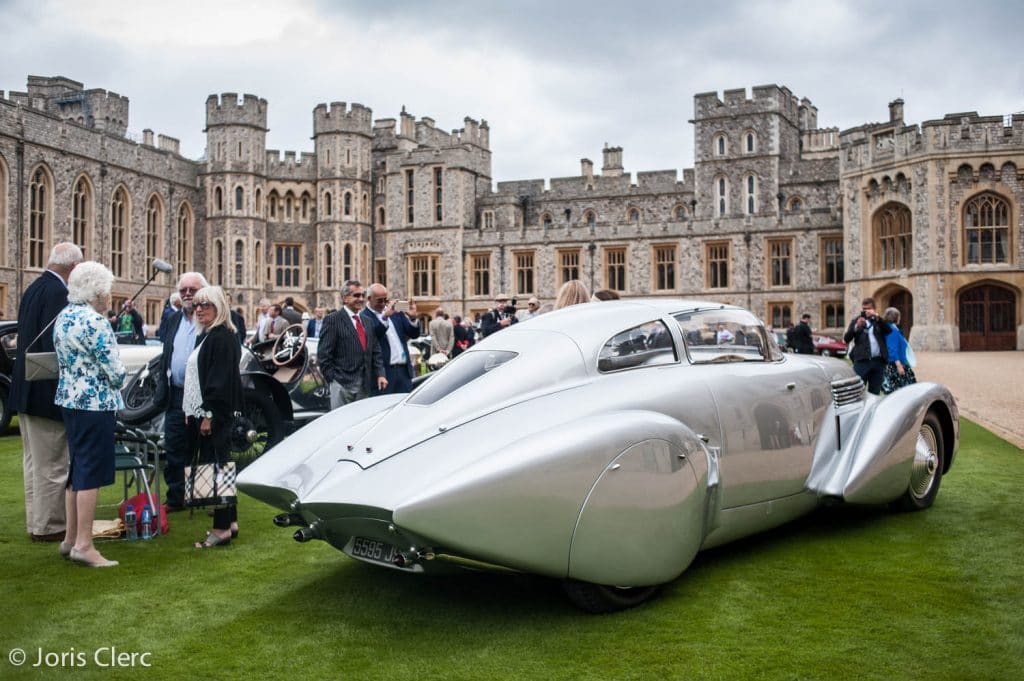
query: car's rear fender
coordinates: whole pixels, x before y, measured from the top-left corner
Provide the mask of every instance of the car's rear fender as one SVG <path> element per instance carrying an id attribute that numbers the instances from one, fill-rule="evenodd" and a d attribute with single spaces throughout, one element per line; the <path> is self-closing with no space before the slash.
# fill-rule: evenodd
<path id="1" fill-rule="evenodd" d="M 283 419 L 290 421 L 293 417 L 292 403 L 287 391 L 281 383 L 271 376 L 261 372 L 249 371 L 241 373 L 243 389 L 252 390 L 271 396 Z"/>

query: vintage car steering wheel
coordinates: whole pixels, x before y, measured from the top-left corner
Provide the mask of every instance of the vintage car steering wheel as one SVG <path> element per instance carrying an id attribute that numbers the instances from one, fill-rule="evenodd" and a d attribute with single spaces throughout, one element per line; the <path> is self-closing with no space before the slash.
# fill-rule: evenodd
<path id="1" fill-rule="evenodd" d="M 274 365 L 279 367 L 287 365 L 298 356 L 305 347 L 307 336 L 306 327 L 301 324 L 292 324 L 275 340 L 271 352 L 271 359 Z"/>

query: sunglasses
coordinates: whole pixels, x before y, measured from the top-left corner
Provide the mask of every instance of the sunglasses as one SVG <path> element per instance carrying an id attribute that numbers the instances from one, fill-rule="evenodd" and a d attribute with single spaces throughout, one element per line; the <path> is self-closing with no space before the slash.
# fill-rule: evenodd
<path id="1" fill-rule="evenodd" d="M 200 289 L 195 287 L 182 287 L 177 291 L 181 294 L 195 293 Z"/>
<path id="2" fill-rule="evenodd" d="M 349 296 L 355 298 L 363 298 L 365 294 L 361 292 L 359 293 L 350 293 Z"/>
<path id="3" fill-rule="evenodd" d="M 194 308 L 197 309 L 204 309 L 202 310 L 213 308 L 211 309 L 216 309 L 216 306 L 212 302 L 206 301 L 202 301 L 200 302 L 194 303 Z"/>

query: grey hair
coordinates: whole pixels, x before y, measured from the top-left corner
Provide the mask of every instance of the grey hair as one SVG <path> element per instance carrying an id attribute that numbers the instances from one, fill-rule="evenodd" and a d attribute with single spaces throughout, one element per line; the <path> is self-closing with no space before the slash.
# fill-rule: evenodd
<path id="1" fill-rule="evenodd" d="M 182 281 L 187 278 L 194 277 L 198 278 L 201 283 L 200 288 L 204 288 L 209 286 L 208 282 L 204 275 L 198 272 L 187 272 L 182 274 L 179 278 L 177 288 L 181 288 Z"/>
<path id="2" fill-rule="evenodd" d="M 92 304 L 101 298 L 104 298 L 110 294 L 114 280 L 114 276 L 110 270 L 102 264 L 94 261 L 86 261 L 77 265 L 72 271 L 68 279 L 68 302 L 78 304 Z"/>
<path id="3" fill-rule="evenodd" d="M 342 287 L 341 292 L 343 297 L 350 296 L 354 288 L 362 288 L 362 284 L 357 280 L 346 280 Z"/>
<path id="4" fill-rule="evenodd" d="M 173 306 L 181 306 L 182 302 L 182 299 L 179 293 L 175 292 L 170 295 L 169 299 L 169 303 Z"/>
<path id="5" fill-rule="evenodd" d="M 883 315 L 883 319 L 887 322 L 895 324 L 898 324 L 901 318 L 901 313 L 897 308 L 893 307 L 888 307 L 885 311 Z"/>
<path id="6" fill-rule="evenodd" d="M 80 248 L 72 242 L 60 242 L 52 248 L 49 258 L 48 265 L 55 265 L 65 267 L 75 266 L 83 261 L 84 257 Z"/>
<path id="7" fill-rule="evenodd" d="M 213 304 L 216 310 L 216 315 L 213 320 L 205 329 L 208 331 L 220 325 L 225 325 L 232 333 L 237 331 L 231 319 L 229 306 L 226 297 L 222 288 L 218 286 L 205 286 L 195 293 L 193 297 L 193 307 L 200 302 L 207 302 Z"/>

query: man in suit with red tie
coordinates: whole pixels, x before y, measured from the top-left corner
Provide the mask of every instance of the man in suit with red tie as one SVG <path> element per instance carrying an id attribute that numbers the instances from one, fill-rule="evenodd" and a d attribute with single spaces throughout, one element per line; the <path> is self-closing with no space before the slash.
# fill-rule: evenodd
<path id="1" fill-rule="evenodd" d="M 331 409 L 362 399 L 372 394 L 374 386 L 383 393 L 388 384 L 376 330 L 367 328 L 360 314 L 365 304 L 365 293 L 361 283 L 355 280 L 345 281 L 342 289 L 343 307 L 324 319 L 319 342 L 317 357 L 321 372 L 330 389 Z"/>

